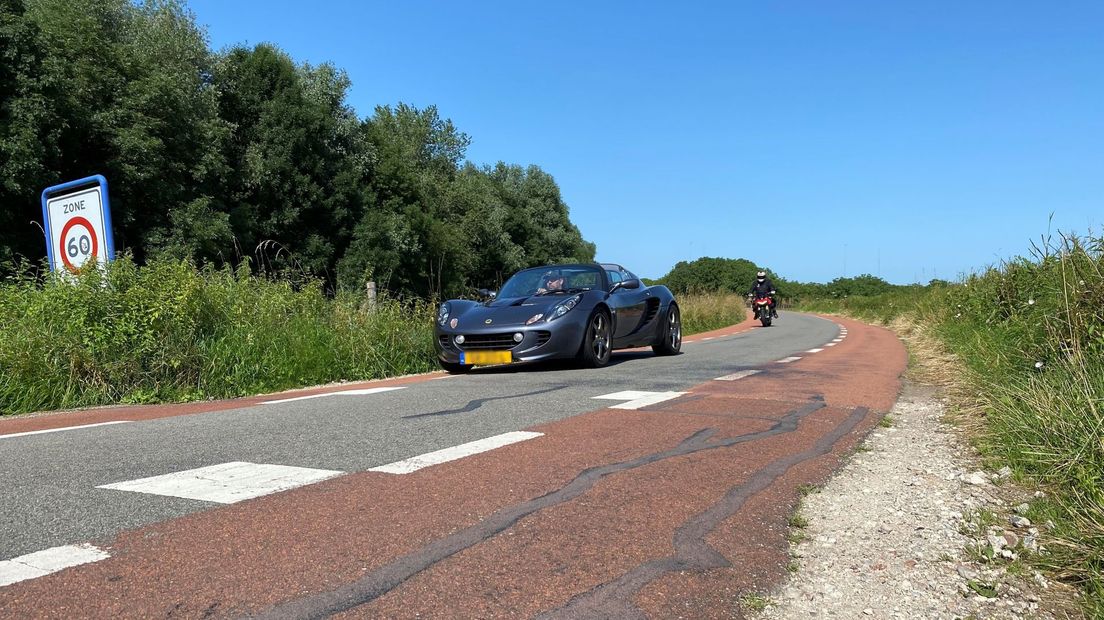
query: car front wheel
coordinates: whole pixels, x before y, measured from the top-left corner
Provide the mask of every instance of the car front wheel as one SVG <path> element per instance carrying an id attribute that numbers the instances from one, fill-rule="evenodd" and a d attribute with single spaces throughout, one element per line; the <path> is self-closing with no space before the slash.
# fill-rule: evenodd
<path id="1" fill-rule="evenodd" d="M 589 318 L 584 336 L 580 358 L 583 366 L 593 368 L 605 366 L 609 361 L 611 353 L 611 328 L 609 315 L 598 309 Z"/>

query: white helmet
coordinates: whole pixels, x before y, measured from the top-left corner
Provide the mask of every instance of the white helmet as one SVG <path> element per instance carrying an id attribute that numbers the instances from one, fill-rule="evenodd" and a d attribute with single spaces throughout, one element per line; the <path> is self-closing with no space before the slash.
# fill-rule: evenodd
<path id="1" fill-rule="evenodd" d="M 757 272 L 757 279 L 761 280 L 765 279 L 766 275 L 765 271 L 761 270 Z"/>

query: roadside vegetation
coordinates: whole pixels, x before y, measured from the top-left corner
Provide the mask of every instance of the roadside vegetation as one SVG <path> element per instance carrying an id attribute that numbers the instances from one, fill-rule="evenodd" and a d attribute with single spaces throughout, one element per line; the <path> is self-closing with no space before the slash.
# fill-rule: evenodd
<path id="1" fill-rule="evenodd" d="M 1018 480 L 1043 490 L 1045 497 L 1036 499 L 1028 513 L 1038 525 L 1052 520 L 1045 553 L 1030 555 L 1028 561 L 1083 589 L 1088 614 L 1104 618 L 1104 238 L 1063 236 L 1035 243 L 1029 256 L 1009 260 L 963 279 L 960 283 L 898 289 L 881 294 L 803 300 L 802 310 L 842 314 L 891 325 L 899 331 L 921 332 L 930 338 L 947 367 L 939 379 L 950 387 L 960 417 L 995 470 L 1008 465 Z"/>
<path id="2" fill-rule="evenodd" d="M 105 273 L 89 268 L 77 278 L 48 277 L 44 281 L 25 271 L 0 285 L 0 414 L 118 403 L 168 402 L 239 396 L 344 380 L 374 379 L 436 369 L 432 352 L 431 307 L 429 302 L 382 297 L 369 312 L 361 295 L 339 293 L 335 298 L 324 295 L 320 281 L 256 277 L 244 268 L 198 268 L 188 261 L 160 260 L 140 268 L 128 259 L 116 260 Z"/>
<path id="3" fill-rule="evenodd" d="M 684 336 L 722 328 L 741 322 L 746 318 L 747 305 L 742 296 L 729 293 L 697 293 L 677 296 L 677 301 L 680 307 Z"/>

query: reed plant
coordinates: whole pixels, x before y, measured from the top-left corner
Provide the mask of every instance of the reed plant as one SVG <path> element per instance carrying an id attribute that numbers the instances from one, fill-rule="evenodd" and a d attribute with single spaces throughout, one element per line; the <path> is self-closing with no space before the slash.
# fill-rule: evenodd
<path id="1" fill-rule="evenodd" d="M 742 322 L 746 317 L 747 304 L 742 296 L 730 293 L 707 293 L 695 293 L 678 296 L 676 300 L 680 307 L 682 324 L 684 334 L 689 335 L 718 329 Z"/>

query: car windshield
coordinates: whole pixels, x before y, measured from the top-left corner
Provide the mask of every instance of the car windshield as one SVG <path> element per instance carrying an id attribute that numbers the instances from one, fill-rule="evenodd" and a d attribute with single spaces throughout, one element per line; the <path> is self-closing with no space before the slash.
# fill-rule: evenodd
<path id="1" fill-rule="evenodd" d="M 504 284 L 499 293 L 499 298 L 511 298 L 583 291 L 600 287 L 602 282 L 599 267 L 577 266 L 551 266 L 524 270 L 517 273 Z"/>

